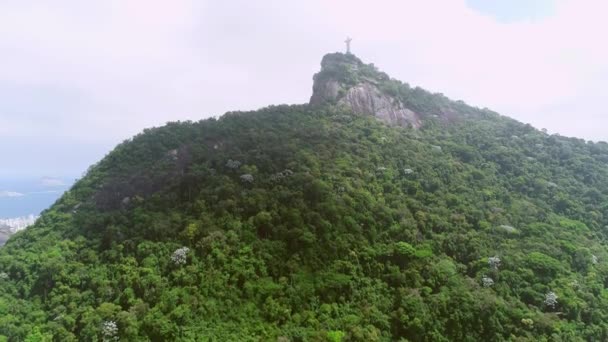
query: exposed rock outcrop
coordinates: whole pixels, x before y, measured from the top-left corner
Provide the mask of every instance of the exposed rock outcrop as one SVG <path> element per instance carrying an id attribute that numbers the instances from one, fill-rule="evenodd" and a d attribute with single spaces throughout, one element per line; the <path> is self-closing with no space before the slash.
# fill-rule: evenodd
<path id="1" fill-rule="evenodd" d="M 398 100 L 380 92 L 376 85 L 368 83 L 361 83 L 351 88 L 347 91 L 345 96 L 338 100 L 338 104 L 347 105 L 356 113 L 374 116 L 386 123 L 394 125 L 406 126 L 410 125 L 415 128 L 421 127 L 421 120 L 417 113 L 407 108 Z"/>
<path id="2" fill-rule="evenodd" d="M 420 115 L 405 106 L 399 99 L 386 93 L 381 90 L 381 85 L 389 79 L 387 75 L 375 69 L 374 65 L 366 65 L 353 55 L 337 53 L 327 55 L 323 58 L 321 71 L 314 76 L 313 93 L 310 100 L 311 105 L 335 104 L 348 106 L 354 113 L 373 116 L 388 124 L 418 128 L 423 124 Z"/>
<path id="3" fill-rule="evenodd" d="M 325 81 L 319 82 L 314 82 L 313 87 L 313 94 L 310 100 L 310 105 L 321 105 L 325 103 L 335 102 L 339 95 L 341 90 L 343 91 L 342 87 L 338 81 L 333 79 L 330 79 Z"/>

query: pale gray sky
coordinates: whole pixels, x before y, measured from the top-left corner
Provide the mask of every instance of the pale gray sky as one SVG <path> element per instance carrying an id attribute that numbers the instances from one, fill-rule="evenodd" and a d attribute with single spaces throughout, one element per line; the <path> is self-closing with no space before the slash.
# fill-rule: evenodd
<path id="1" fill-rule="evenodd" d="M 3 160 L 0 177 L 79 175 L 119 142 L 148 127 L 176 120 L 196 120 L 234 110 L 249 110 L 272 104 L 307 102 L 311 92 L 312 77 L 325 53 L 343 50 L 344 37 L 353 36 L 353 52 L 398 79 L 482 107 L 487 107 L 551 132 L 597 140 L 607 140 L 608 114 L 604 105 L 608 90 L 608 47 L 604 44 L 608 23 L 604 18 L 608 5 L 604 0 L 543 0 L 491 1 L 469 0 L 369 1 L 347 0 L 273 1 L 117 0 L 95 1 L 62 0 L 52 1 L 5 0 L 0 2 L 0 155 Z"/>

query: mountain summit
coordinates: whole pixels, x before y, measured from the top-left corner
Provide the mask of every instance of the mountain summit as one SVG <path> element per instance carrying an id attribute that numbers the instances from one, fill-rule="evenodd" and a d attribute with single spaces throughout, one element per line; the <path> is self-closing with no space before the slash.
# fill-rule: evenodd
<path id="1" fill-rule="evenodd" d="M 390 93 L 390 80 L 386 74 L 380 72 L 373 66 L 362 63 L 355 55 L 335 53 L 324 56 L 321 71 L 314 76 L 313 94 L 310 101 L 310 105 L 331 104 L 343 105 L 349 108 L 355 113 L 373 116 L 389 124 L 405 126 L 410 126 L 418 128 L 422 125 L 420 115 L 410 109 L 406 108 L 398 97 L 398 93 Z"/>
<path id="2" fill-rule="evenodd" d="M 406 84 L 390 78 L 386 73 L 380 71 L 372 64 L 365 64 L 353 54 L 333 53 L 324 56 L 321 63 L 322 70 L 314 76 L 313 93 L 309 103 L 314 106 L 326 104 L 340 105 L 351 109 L 354 113 L 373 116 L 388 124 L 407 127 L 420 128 L 425 120 L 436 119 L 449 121 L 458 117 L 458 113 L 452 104 L 440 95 L 433 95 L 419 88 L 412 89 Z M 420 100 L 430 100 L 426 104 Z M 430 102 L 433 106 L 427 106 Z"/>
<path id="3" fill-rule="evenodd" d="M 514 120 L 396 81 L 352 55 L 330 54 L 323 58 L 321 71 L 315 75 L 311 104 L 273 106 L 250 112 L 234 112 L 197 122 L 177 122 L 146 130 L 118 146 L 94 166 L 29 228 L 12 236 L 0 251 L 0 341 L 551 341 L 608 341 L 608 145 L 548 134 Z"/>

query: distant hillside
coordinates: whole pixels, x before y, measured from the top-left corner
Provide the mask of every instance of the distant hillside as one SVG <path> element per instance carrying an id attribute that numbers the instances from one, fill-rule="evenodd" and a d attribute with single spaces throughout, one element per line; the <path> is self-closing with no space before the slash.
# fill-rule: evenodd
<path id="1" fill-rule="evenodd" d="M 10 226 L 0 223 L 0 246 L 4 245 L 9 238 L 12 234 L 13 233 Z"/>
<path id="2" fill-rule="evenodd" d="M 268 107 L 257 111 L 227 113 L 219 119 L 175 123 L 147 130 L 118 146 L 98 163 L 31 227 L 14 235 L 0 251 L 0 341 L 78 341 L 517 341 L 608 341 L 608 229 L 608 145 L 548 134 L 488 110 L 475 108 L 397 81 L 351 55 L 335 54 L 325 56 L 321 72 L 316 75 L 311 104 Z"/>

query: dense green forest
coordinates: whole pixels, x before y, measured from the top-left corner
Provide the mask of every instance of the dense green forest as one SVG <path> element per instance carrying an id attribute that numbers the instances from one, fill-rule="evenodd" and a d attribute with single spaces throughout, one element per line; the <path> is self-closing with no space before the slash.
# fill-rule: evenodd
<path id="1" fill-rule="evenodd" d="M 147 130 L 120 145 L 86 173 L 35 225 L 13 236 L 0 251 L 0 341 L 460 341 L 608 341 L 608 172 L 608 144 L 552 135 L 484 109 L 475 108 L 388 78 L 382 87 L 425 117 L 422 129 L 389 126 L 339 106 L 272 106 L 257 111 L 228 113 L 218 119 L 175 123 Z M 460 119 L 445 121 L 431 114 L 448 105 Z"/>

